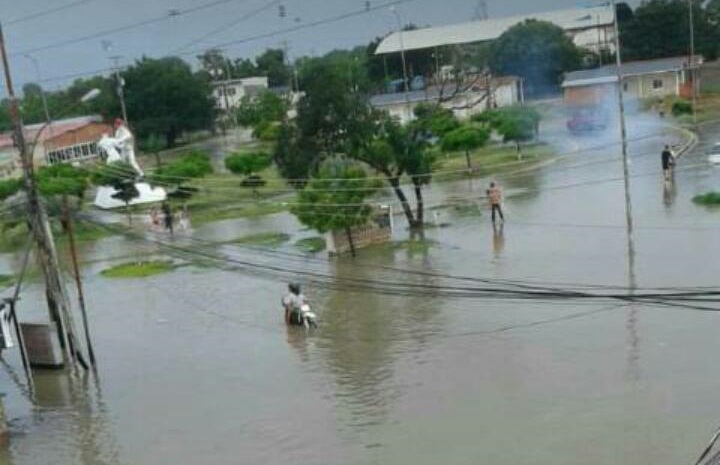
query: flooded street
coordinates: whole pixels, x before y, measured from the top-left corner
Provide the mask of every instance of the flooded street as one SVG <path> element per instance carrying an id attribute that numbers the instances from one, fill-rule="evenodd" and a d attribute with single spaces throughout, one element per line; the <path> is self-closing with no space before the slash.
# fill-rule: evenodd
<path id="1" fill-rule="evenodd" d="M 0 385 L 12 433 L 10 449 L 0 462 L 7 465 L 174 464 L 469 464 L 685 464 L 695 459 L 720 421 L 720 371 L 712 369 L 712 355 L 720 351 L 720 315 L 677 308 L 576 301 L 520 301 L 379 295 L 305 286 L 322 325 L 312 335 L 284 326 L 279 302 L 287 283 L 260 273 L 194 265 L 148 279 L 109 280 L 99 274 L 120 257 L 163 255 L 155 243 L 138 246 L 128 239 L 114 236 L 83 248 L 85 286 L 98 365 L 98 382 L 60 373 L 42 373 L 37 382 L 37 406 L 31 405 L 7 374 L 0 375 Z M 209 224 L 193 232 L 195 240 L 227 241 L 255 232 L 286 231 L 293 239 L 276 252 L 218 245 L 232 258 L 345 278 L 408 282 L 424 286 L 444 284 L 440 274 L 556 283 L 628 285 L 622 168 L 617 145 L 604 143 L 591 136 L 573 139 L 562 157 L 525 172 L 511 172 L 497 179 L 505 187 L 507 224 L 493 232 L 483 198 L 489 178 L 432 184 L 426 192 L 428 204 L 444 227 L 427 229 L 427 248 L 380 247 L 361 251 L 357 260 L 299 256 L 292 243 L 315 233 L 303 229 L 290 214 Z M 705 163 L 704 149 L 720 128 L 712 124 L 703 129 L 699 146 L 680 160 L 673 184 L 664 184 L 660 170 L 660 150 L 665 143 L 682 144 L 686 135 L 669 130 L 638 128 L 630 147 L 636 254 L 635 273 L 638 287 L 715 286 L 720 268 L 720 212 L 693 205 L 691 197 L 718 187 L 720 171 Z M 22 321 L 47 319 L 42 286 L 29 284 L 18 309 Z M 19 256 L 0 257 L 0 273 L 17 268 Z M 481 217 L 452 206 L 470 203 L 484 209 Z M 22 381 L 21 366 L 14 353 L 7 360 Z M 398 216 L 396 240 L 409 238 Z M 388 268 L 436 273 L 421 276 L 394 271 Z M 180 237 L 174 243 L 187 246 L 194 240 Z"/>

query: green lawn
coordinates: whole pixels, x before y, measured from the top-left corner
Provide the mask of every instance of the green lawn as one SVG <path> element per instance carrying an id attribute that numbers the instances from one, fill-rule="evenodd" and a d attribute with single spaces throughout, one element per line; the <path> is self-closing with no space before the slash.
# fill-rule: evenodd
<path id="1" fill-rule="evenodd" d="M 117 265 L 102 271 L 101 275 L 108 278 L 142 278 L 167 273 L 173 271 L 176 267 L 171 260 L 157 260 L 156 261 L 138 262 L 129 262 Z"/>
<path id="2" fill-rule="evenodd" d="M 246 235 L 230 242 L 243 245 L 264 246 L 263 247 L 277 248 L 289 241 L 291 237 L 289 234 L 277 232 L 264 232 L 266 233 L 261 233 Z"/>
<path id="3" fill-rule="evenodd" d="M 471 163 L 473 168 L 472 177 L 481 177 L 496 173 L 503 173 L 515 170 L 524 169 L 540 162 L 552 155 L 552 149 L 548 146 L 540 144 L 523 146 L 520 160 L 515 147 L 503 145 L 492 145 L 482 148 L 471 153 Z M 438 154 L 433 177 L 434 181 L 447 181 L 468 176 L 466 158 L 463 152 L 448 154 Z"/>
<path id="4" fill-rule="evenodd" d="M 317 237 L 312 237 L 299 240 L 295 244 L 296 247 L 306 252 L 311 253 L 317 253 L 326 250 L 326 242 L 324 237 Z"/>
<path id="5" fill-rule="evenodd" d="M 8 275 L 0 274 L 0 289 L 4 289 L 9 287 L 14 283 L 15 279 L 15 277 L 11 275 Z"/>

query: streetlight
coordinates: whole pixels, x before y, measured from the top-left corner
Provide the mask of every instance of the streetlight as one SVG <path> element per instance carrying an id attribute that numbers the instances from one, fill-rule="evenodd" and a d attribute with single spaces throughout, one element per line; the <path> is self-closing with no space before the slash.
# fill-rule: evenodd
<path id="1" fill-rule="evenodd" d="M 692 97 L 693 117 L 694 125 L 697 126 L 697 78 L 695 54 L 695 41 L 693 0 L 688 0 L 689 16 L 690 40 L 690 72 L 692 87 Z"/>
<path id="2" fill-rule="evenodd" d="M 107 57 L 113 64 L 113 73 L 115 77 L 117 86 L 116 90 L 121 106 L 122 117 L 126 126 L 128 126 L 128 120 L 126 107 L 124 93 L 124 81 L 120 74 L 119 60 L 123 57 L 119 55 L 115 55 Z M 113 48 L 113 42 L 106 40 L 101 42 L 103 50 L 109 55 Z"/>
<path id="3" fill-rule="evenodd" d="M 408 80 L 406 62 L 403 30 L 402 21 L 400 14 L 395 6 L 391 6 L 390 10 L 395 16 L 397 20 L 399 39 L 401 51 L 401 56 L 404 86 L 404 91 L 408 123 L 411 119 L 411 113 L 409 95 L 409 84 Z"/>
<path id="4" fill-rule="evenodd" d="M 39 63 L 35 58 L 28 54 L 24 54 L 24 57 L 31 61 L 33 64 L 36 72 L 36 76 L 37 84 L 40 88 L 41 96 L 47 123 L 51 123 L 51 118 L 48 106 L 47 99 L 45 92 L 40 83 L 41 81 L 41 75 Z"/>
<path id="5" fill-rule="evenodd" d="M 617 87 L 621 138 L 624 182 L 627 236 L 628 268 L 631 289 L 635 287 L 634 266 L 634 250 L 632 206 L 630 192 L 629 167 L 627 135 L 627 131 L 625 117 L 625 107 L 623 91 L 623 84 L 621 46 L 617 11 L 616 0 L 612 0 L 611 4 L 613 11 L 614 25 Z"/>

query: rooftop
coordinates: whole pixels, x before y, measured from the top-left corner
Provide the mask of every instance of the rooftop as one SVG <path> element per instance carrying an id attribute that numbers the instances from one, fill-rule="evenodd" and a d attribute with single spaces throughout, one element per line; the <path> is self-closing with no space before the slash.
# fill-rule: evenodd
<path id="1" fill-rule="evenodd" d="M 42 123 L 25 126 L 25 137 L 29 143 L 33 142 L 41 130 L 40 141 L 43 142 L 58 136 L 78 129 L 92 123 L 102 122 L 102 118 L 97 115 L 91 115 L 54 121 L 45 129 L 46 124 Z M 0 134 L 0 149 L 5 148 L 12 147 L 14 144 L 11 132 Z"/>
<path id="2" fill-rule="evenodd" d="M 462 44 L 495 40 L 511 27 L 528 19 L 535 19 L 551 22 L 567 31 L 582 30 L 600 26 L 607 26 L 613 24 L 614 18 L 612 7 L 607 6 L 589 8 L 571 9 L 514 16 L 435 27 L 402 32 L 402 40 L 405 50 L 412 50 L 432 48 L 442 46 Z M 386 37 L 378 46 L 375 53 L 380 54 L 397 53 L 402 50 L 400 37 L 400 33 L 396 32 Z"/>
<path id="3" fill-rule="evenodd" d="M 257 76 L 255 77 L 239 78 L 235 79 L 225 80 L 212 81 L 211 84 L 214 87 L 228 86 L 237 85 L 263 85 L 267 88 L 268 77 L 264 76 Z"/>
<path id="4" fill-rule="evenodd" d="M 688 67 L 691 60 L 686 56 L 660 59 L 629 62 L 622 64 L 620 73 L 624 76 L 633 76 L 655 74 L 673 71 L 679 71 Z M 578 71 L 567 73 L 562 87 L 575 87 L 598 84 L 617 82 L 617 73 L 615 65 L 608 65 L 598 68 Z M 698 64 L 703 63 L 700 57 Z"/>

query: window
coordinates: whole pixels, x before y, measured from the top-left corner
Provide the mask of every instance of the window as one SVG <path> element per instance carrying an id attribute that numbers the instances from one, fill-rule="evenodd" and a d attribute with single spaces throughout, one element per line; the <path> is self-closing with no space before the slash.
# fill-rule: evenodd
<path id="1" fill-rule="evenodd" d="M 231 87 L 227 89 L 227 95 L 230 96 L 234 96 L 236 93 L 236 88 L 232 87 Z"/>
<path id="2" fill-rule="evenodd" d="M 70 162 L 80 160 L 93 158 L 98 156 L 98 148 L 96 143 L 86 143 L 82 144 L 79 144 L 72 146 L 54 150 L 47 152 L 47 163 L 51 165 L 57 163 Z"/>
<path id="3" fill-rule="evenodd" d="M 623 86 L 623 90 L 624 92 L 628 92 L 629 88 L 629 87 L 628 83 L 624 83 Z"/>
<path id="4" fill-rule="evenodd" d="M 657 79 L 653 80 L 653 89 L 655 90 L 662 89 L 664 85 L 664 83 L 662 79 Z"/>

